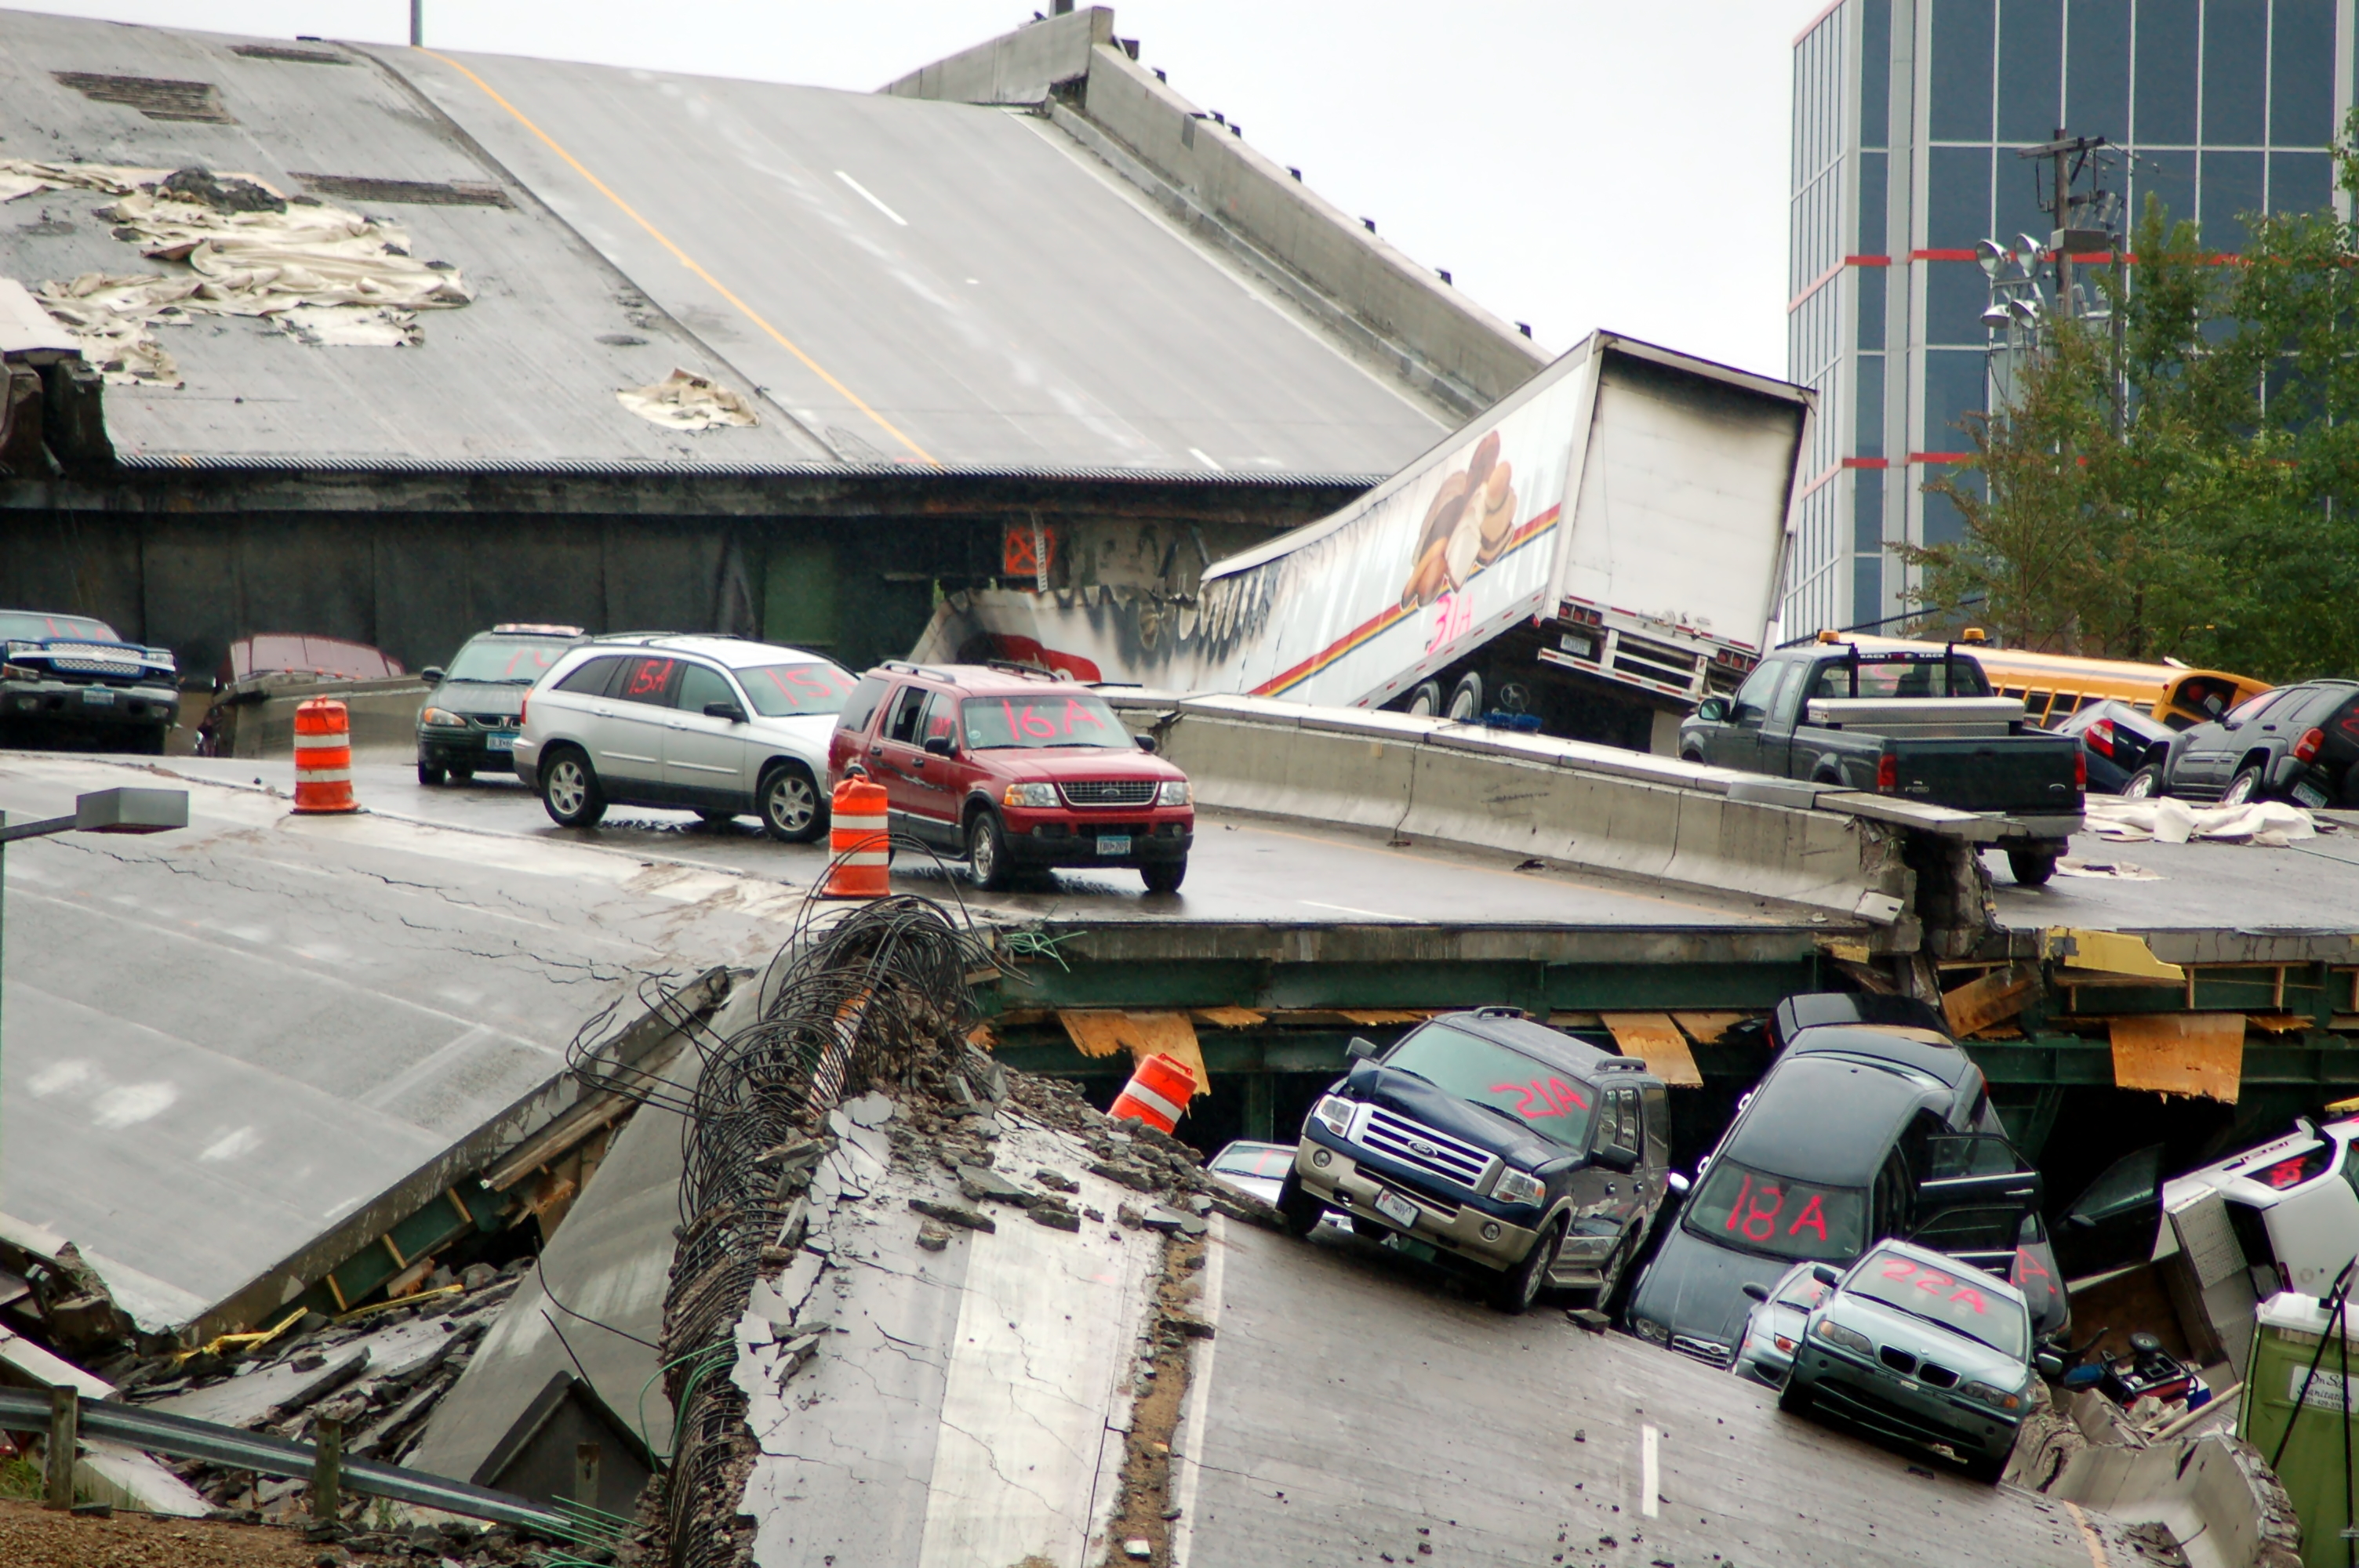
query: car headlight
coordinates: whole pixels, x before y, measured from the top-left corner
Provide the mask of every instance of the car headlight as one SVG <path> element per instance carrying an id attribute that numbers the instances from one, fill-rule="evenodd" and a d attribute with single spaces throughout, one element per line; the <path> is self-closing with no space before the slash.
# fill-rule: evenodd
<path id="1" fill-rule="evenodd" d="M 1540 1181 L 1529 1173 L 1512 1168 L 1502 1169 L 1493 1189 L 1492 1196 L 1502 1204 L 1534 1205 L 1543 1202 L 1546 1189 Z"/>
<path id="2" fill-rule="evenodd" d="M 468 720 L 462 716 L 439 708 L 428 707 L 421 714 L 421 722 L 429 726 L 452 728 L 465 728 Z"/>
<path id="3" fill-rule="evenodd" d="M 1190 784 L 1185 779 L 1166 781 L 1160 786 L 1158 798 L 1158 806 L 1167 807 L 1190 806 L 1192 798 Z"/>
<path id="4" fill-rule="evenodd" d="M 1865 1336 L 1827 1318 L 1821 1318 L 1813 1327 L 1812 1333 L 1831 1344 L 1861 1356 L 1874 1356 L 1874 1346 Z"/>
<path id="5" fill-rule="evenodd" d="M 1006 806 L 1027 808 L 1053 808 L 1058 803 L 1054 785 L 1047 783 L 1010 784 L 1004 793 L 1002 804 Z"/>
<path id="6" fill-rule="evenodd" d="M 1634 1316 L 1630 1321 L 1631 1331 L 1640 1339 L 1658 1345 L 1668 1345 L 1670 1336 L 1668 1326 L 1652 1319 Z"/>
<path id="7" fill-rule="evenodd" d="M 1338 1138 L 1348 1138 L 1354 1107 L 1352 1102 L 1340 1097 L 1329 1096 L 1324 1098 L 1313 1108 L 1312 1116 Z"/>
<path id="8" fill-rule="evenodd" d="M 2020 1409 L 2023 1402 L 2021 1394 L 2003 1390 L 1978 1381 L 1968 1381 L 1959 1385 L 1956 1391 L 1962 1397 L 2005 1411 L 2013 1411 Z"/>

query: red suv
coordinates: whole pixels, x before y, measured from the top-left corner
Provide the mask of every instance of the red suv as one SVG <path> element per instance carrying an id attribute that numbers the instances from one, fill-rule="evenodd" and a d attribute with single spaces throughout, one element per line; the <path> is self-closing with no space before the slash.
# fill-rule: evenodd
<path id="1" fill-rule="evenodd" d="M 967 859 L 980 886 L 998 890 L 1021 868 L 1115 865 L 1137 869 L 1150 892 L 1174 892 L 1184 877 L 1193 830 L 1192 797 L 1185 773 L 1154 753 L 1151 737 L 1133 737 L 1102 697 L 1067 678 L 999 667 L 913 665 L 893 660 L 865 674 L 845 704 L 829 750 L 831 786 L 857 767 L 886 790 L 892 828 Z"/>

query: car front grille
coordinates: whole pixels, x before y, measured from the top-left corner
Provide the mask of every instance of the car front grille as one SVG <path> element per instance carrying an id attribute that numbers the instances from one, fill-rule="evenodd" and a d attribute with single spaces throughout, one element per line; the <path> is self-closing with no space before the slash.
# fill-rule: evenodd
<path id="1" fill-rule="evenodd" d="M 1690 1336 L 1673 1335 L 1670 1344 L 1674 1350 L 1718 1368 L 1727 1368 L 1734 1357 L 1734 1347 L 1719 1342 Z"/>
<path id="2" fill-rule="evenodd" d="M 1374 1105 L 1359 1141 L 1372 1152 L 1470 1190 L 1476 1188 L 1488 1172 L 1494 1158 L 1489 1152 Z"/>
<path id="3" fill-rule="evenodd" d="M 58 673 L 88 676 L 124 681 L 137 681 L 142 675 L 143 667 L 136 662 L 96 658 L 82 658 L 51 654 L 47 661 L 50 668 Z"/>
<path id="4" fill-rule="evenodd" d="M 1137 806 L 1149 804 L 1158 793 L 1158 780 L 1079 780 L 1063 783 L 1060 788 L 1067 803 L 1074 807 L 1103 807 Z"/>
<path id="5" fill-rule="evenodd" d="M 484 728 L 495 730 L 516 728 L 520 722 L 518 716 L 508 714 L 488 713 L 473 713 L 465 716 Z"/>

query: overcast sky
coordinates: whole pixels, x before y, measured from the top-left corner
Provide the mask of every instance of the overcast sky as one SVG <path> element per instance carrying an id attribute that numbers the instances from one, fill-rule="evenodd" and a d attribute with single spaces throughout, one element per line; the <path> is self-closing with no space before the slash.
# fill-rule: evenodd
<path id="1" fill-rule="evenodd" d="M 1755 370 L 1783 374 L 1790 40 L 1824 0 L 1121 0 L 1114 25 L 1181 93 L 1243 125 L 1245 138 L 1424 264 L 1451 270 L 1457 287 L 1558 350 L 1601 325 Z M 425 0 L 429 45 L 864 90 L 1028 20 L 1036 0 Z M 408 0 L 54 0 L 23 8 L 258 36 L 407 41 Z"/>

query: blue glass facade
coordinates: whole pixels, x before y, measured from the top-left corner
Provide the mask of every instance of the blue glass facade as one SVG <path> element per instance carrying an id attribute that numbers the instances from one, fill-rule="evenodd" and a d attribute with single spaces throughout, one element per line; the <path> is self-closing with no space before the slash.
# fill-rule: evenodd
<path id="1" fill-rule="evenodd" d="M 2038 209 L 2042 165 L 2016 155 L 2061 126 L 2124 146 L 2131 160 L 2105 180 L 2141 212 L 2149 195 L 2201 223 L 2209 249 L 2240 249 L 2248 211 L 2313 210 L 2337 200 L 2327 147 L 2354 93 L 2354 0 L 1838 0 L 1794 42 L 1788 374 L 1819 392 L 1820 416 L 1799 487 L 1783 621 L 1788 634 L 1874 622 L 1905 611 L 1906 574 L 1891 543 L 1940 543 L 1958 535 L 1955 508 L 1919 487 L 1972 443 L 1959 422 L 1985 406 L 1985 281 L 1969 251 L 1984 236 L 2047 235 L 2054 222 Z"/>

